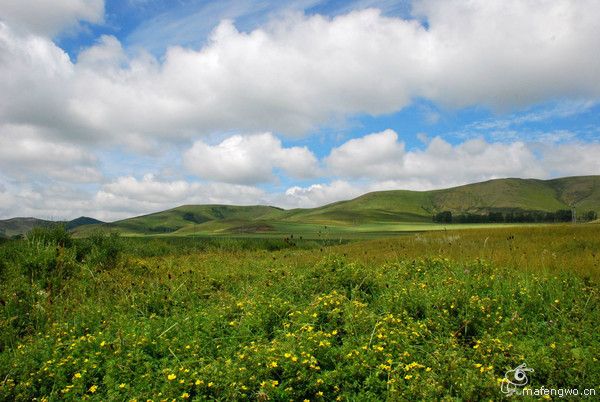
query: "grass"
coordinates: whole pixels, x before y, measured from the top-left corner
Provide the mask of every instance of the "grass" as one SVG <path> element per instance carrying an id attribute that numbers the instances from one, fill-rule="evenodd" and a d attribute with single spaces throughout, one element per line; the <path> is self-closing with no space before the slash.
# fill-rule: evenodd
<path id="1" fill-rule="evenodd" d="M 77 236 L 84 237 L 97 230 L 118 231 L 125 236 L 186 236 L 190 235 L 219 236 L 241 235 L 267 237 L 275 237 L 296 233 L 304 237 L 319 238 L 325 230 L 336 236 L 349 238 L 387 236 L 405 231 L 439 230 L 444 228 L 431 222 L 434 213 L 447 210 L 457 213 L 470 213 L 539 211 L 552 212 L 561 209 L 569 209 L 573 204 L 580 215 L 590 210 L 600 211 L 600 176 L 564 178 L 546 181 L 529 179 L 499 179 L 447 189 L 421 192 L 401 190 L 369 193 L 352 200 L 338 202 L 317 208 L 285 210 L 273 207 L 263 206 L 189 205 L 107 224 L 78 226 L 74 231 Z M 452 230 L 468 227 L 452 225 Z"/>
<path id="2" fill-rule="evenodd" d="M 230 238 L 184 237 L 121 238 L 101 235 L 74 240 L 59 231 L 35 233 L 26 240 L 0 244 L 0 400 L 186 400 L 413 400 L 472 400 L 501 398 L 499 383 L 505 372 L 524 362 L 536 370 L 530 377 L 532 387 L 597 387 L 600 382 L 600 341 L 596 334 L 599 312 L 598 283 L 600 240 L 598 225 L 487 228 L 426 233 L 393 238 L 356 241 L 341 244 L 335 239 Z"/>

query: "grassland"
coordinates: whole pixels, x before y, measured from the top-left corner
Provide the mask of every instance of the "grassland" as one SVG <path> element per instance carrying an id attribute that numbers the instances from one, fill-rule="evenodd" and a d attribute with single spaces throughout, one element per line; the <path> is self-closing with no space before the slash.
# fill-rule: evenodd
<path id="1" fill-rule="evenodd" d="M 524 362 L 536 372 L 529 374 L 532 387 L 597 388 L 600 383 L 600 339 L 596 333 L 599 319 L 600 225 L 489 228 L 435 232 L 390 238 L 346 242 L 328 238 L 309 239 L 174 237 L 121 238 L 101 236 L 72 240 L 66 233 L 36 233 L 26 240 L 7 242 L 0 246 L 0 400 L 249 400 L 298 401 L 453 400 L 502 399 L 499 383 L 505 372 Z"/>
<path id="2" fill-rule="evenodd" d="M 579 214 L 589 211 L 600 213 L 600 175 L 549 180 L 519 179 L 499 179 L 447 189 L 430 191 L 412 191 L 400 190 L 369 193 L 349 201 L 342 201 L 316 208 L 288 210 L 267 206 L 187 205 L 164 211 L 105 224 L 79 226 L 75 230 L 75 235 L 84 237 L 97 230 L 116 231 L 127 236 L 238 236 L 255 235 L 261 237 L 279 237 L 292 234 L 318 239 L 326 233 L 333 237 L 351 238 L 387 236 L 404 232 L 439 230 L 445 228 L 432 223 L 432 215 L 443 210 L 459 214 L 465 213 L 482 214 L 493 212 L 521 212 L 525 211 L 548 212 L 574 207 Z M 474 226 L 462 226 L 451 225 L 446 229 L 457 229 Z"/>

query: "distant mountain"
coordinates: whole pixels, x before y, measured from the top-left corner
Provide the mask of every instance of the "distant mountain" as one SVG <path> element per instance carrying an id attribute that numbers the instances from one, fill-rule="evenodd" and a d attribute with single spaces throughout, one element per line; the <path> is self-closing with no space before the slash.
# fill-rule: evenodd
<path id="1" fill-rule="evenodd" d="M 103 222 L 94 218 L 82 216 L 80 217 L 72 220 L 65 223 L 66 227 L 68 230 L 72 230 L 78 227 L 86 225 L 97 224 L 101 224 L 105 222 Z"/>
<path id="2" fill-rule="evenodd" d="M 443 212 L 483 214 L 491 212 L 521 212 L 532 211 L 553 212 L 560 209 L 570 209 L 573 205 L 579 214 L 592 209 L 600 215 L 600 176 L 582 176 L 546 180 L 509 178 L 492 180 L 446 189 L 427 191 L 394 190 L 368 193 L 352 200 L 333 203 L 318 208 L 285 210 L 269 206 L 187 205 L 164 211 L 105 224 L 84 225 L 75 229 L 76 234 L 85 235 L 93 230 L 114 230 L 131 235 L 173 234 L 177 235 L 254 233 L 315 231 L 319 225 L 332 225 L 350 227 L 358 225 L 404 223 L 430 223 L 434 213 Z"/>
<path id="3" fill-rule="evenodd" d="M 17 235 L 25 234 L 30 231 L 35 227 L 46 227 L 58 224 L 64 224 L 69 231 L 83 225 L 96 224 L 102 224 L 103 222 L 93 218 L 85 217 L 81 217 L 68 221 L 52 221 L 28 217 L 18 217 L 5 220 L 0 220 L 0 236 L 11 237 Z"/>

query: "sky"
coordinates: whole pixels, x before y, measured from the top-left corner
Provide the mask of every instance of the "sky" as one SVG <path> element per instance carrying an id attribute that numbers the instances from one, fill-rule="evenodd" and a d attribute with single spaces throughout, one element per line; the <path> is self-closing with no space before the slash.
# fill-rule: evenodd
<path id="1" fill-rule="evenodd" d="M 370 191 L 397 189 L 428 190 L 505 177 L 549 179 L 556 177 L 600 174 L 600 3 L 595 0 L 352 0 L 301 0 L 295 1 L 261 0 L 0 0 L 0 220 L 21 215 L 58 220 L 87 216 L 110 221 L 189 204 L 273 205 L 285 208 L 312 207 L 357 196 Z"/>

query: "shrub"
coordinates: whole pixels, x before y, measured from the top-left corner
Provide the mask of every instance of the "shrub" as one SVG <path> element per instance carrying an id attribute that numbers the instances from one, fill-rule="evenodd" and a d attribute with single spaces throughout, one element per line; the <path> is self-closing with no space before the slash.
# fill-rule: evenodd
<path id="1" fill-rule="evenodd" d="M 82 260 L 98 270 L 112 269 L 116 267 L 118 263 L 120 255 L 123 250 L 123 246 L 121 238 L 118 233 L 105 234 L 101 232 L 96 232 L 84 240 L 78 255 L 82 257 Z"/>

